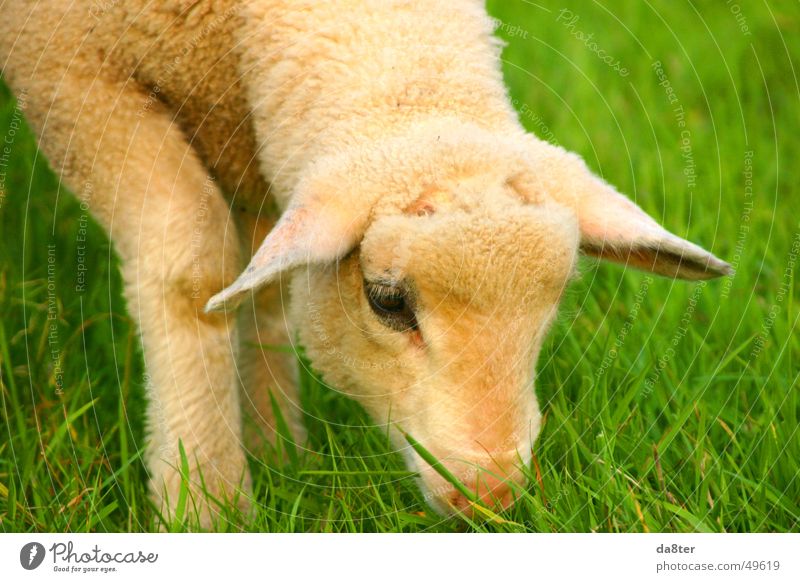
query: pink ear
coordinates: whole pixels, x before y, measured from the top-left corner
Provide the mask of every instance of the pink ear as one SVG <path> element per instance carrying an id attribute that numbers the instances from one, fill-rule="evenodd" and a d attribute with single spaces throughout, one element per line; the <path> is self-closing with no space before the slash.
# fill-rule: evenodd
<path id="1" fill-rule="evenodd" d="M 304 204 L 289 208 L 264 240 L 246 268 L 234 283 L 210 299 L 205 308 L 206 312 L 235 308 L 251 290 L 267 285 L 276 279 L 281 273 L 302 265 L 333 262 L 347 253 L 357 244 L 363 232 L 366 221 L 366 214 L 353 210 L 353 215 L 348 215 L 344 206 L 336 201 L 326 204 L 319 200 L 311 200 Z"/>
<path id="2" fill-rule="evenodd" d="M 581 249 L 587 254 L 621 263 L 666 276 L 692 280 L 707 279 L 732 273 L 730 266 L 702 248 L 665 230 L 635 204 L 601 179 L 593 175 L 579 157 L 554 146 L 540 142 L 535 145 L 533 180 L 528 180 L 527 189 L 532 192 L 525 196 L 532 201 L 545 196 L 573 209 L 577 214 L 581 236 Z"/>
<path id="3" fill-rule="evenodd" d="M 577 209 L 581 238 L 581 249 L 587 254 L 625 264 L 661 275 L 691 280 L 708 279 L 732 273 L 730 266 L 702 248 L 665 230 L 631 201 L 597 178 L 592 179 L 597 182 L 592 193 L 581 197 Z"/>

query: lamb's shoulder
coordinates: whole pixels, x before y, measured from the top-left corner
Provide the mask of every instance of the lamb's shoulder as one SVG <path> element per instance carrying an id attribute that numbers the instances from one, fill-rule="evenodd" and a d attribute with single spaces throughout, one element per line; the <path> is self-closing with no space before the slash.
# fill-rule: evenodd
<path id="1" fill-rule="evenodd" d="M 109 17 L 101 36 L 115 39 L 108 60 L 140 85 L 145 96 L 143 107 L 162 104 L 170 110 L 197 152 L 218 180 L 225 193 L 238 199 L 263 197 L 267 187 L 254 160 L 256 143 L 250 119 L 248 103 L 244 93 L 239 63 L 238 31 L 241 27 L 241 3 L 234 0 L 181 0 L 137 6 L 138 2 L 121 3 Z M 249 205 L 260 206 L 260 200 L 250 200 Z"/>

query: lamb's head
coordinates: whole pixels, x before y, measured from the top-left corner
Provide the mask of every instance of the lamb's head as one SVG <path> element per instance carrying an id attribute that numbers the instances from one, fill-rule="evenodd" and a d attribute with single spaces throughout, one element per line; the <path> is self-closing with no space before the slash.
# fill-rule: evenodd
<path id="1" fill-rule="evenodd" d="M 445 511 L 469 509 L 468 499 L 446 482 L 402 437 L 407 433 L 443 463 L 449 471 L 487 503 L 509 505 L 512 499 L 511 484 L 522 481 L 520 466 L 527 463 L 539 426 L 539 412 L 533 387 L 534 364 L 562 293 L 574 269 L 578 240 L 575 217 L 562 209 L 524 207 L 509 196 L 500 198 L 500 187 L 494 195 L 508 203 L 459 210 L 436 209 L 422 215 L 415 213 L 378 219 L 369 228 L 359 248 L 343 260 L 318 298 L 312 289 L 307 300 L 327 307 L 314 323 L 327 322 L 321 334 L 308 324 L 302 340 L 322 370 L 332 370 L 331 382 L 360 401 L 376 421 L 390 423 L 397 447 L 404 452 L 409 466 L 420 474 L 423 490 L 433 506 Z M 306 278 L 298 277 L 295 288 L 311 289 Z M 353 358 L 346 367 L 336 360 Z M 312 272 L 309 280 L 326 275 Z"/>
<path id="2" fill-rule="evenodd" d="M 578 249 L 664 274 L 700 279 L 725 272 L 726 265 L 696 246 L 664 231 L 635 205 L 590 174 L 579 159 L 551 146 L 522 140 L 524 149 L 507 139 L 471 130 L 465 134 L 432 132 L 406 143 L 394 142 L 336 163 L 322 164 L 300 192 L 296 204 L 287 211 L 238 281 L 212 301 L 212 307 L 221 305 L 297 266 L 292 285 L 292 317 L 315 368 L 335 387 L 359 401 L 379 424 L 388 426 L 398 449 L 404 452 L 410 468 L 419 473 L 421 485 L 432 506 L 444 512 L 471 510 L 469 498 L 455 488 L 406 441 L 407 435 L 424 447 L 485 504 L 509 506 L 539 429 L 539 412 L 533 387 L 536 358 L 566 285 L 574 274 Z"/>

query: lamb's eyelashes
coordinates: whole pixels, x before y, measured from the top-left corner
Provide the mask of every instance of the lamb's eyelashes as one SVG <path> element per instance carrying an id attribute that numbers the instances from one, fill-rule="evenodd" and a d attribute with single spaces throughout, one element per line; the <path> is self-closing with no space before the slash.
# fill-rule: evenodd
<path id="1" fill-rule="evenodd" d="M 386 326 L 396 331 L 401 332 L 417 331 L 419 327 L 415 312 L 413 298 L 409 292 L 403 285 L 381 282 L 370 282 L 365 280 L 363 285 L 368 304 L 376 317 Z"/>

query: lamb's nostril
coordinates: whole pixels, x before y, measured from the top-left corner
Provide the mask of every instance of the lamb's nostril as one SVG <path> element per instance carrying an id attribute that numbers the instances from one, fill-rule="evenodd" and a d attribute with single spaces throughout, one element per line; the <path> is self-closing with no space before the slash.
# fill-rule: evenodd
<path id="1" fill-rule="evenodd" d="M 453 490 L 446 494 L 444 500 L 448 506 L 458 508 L 458 500 L 461 494 L 457 491 Z"/>
<path id="2" fill-rule="evenodd" d="M 501 510 L 506 509 L 514 503 L 515 499 L 513 489 L 510 483 L 504 480 L 492 479 L 490 484 L 486 480 L 482 480 L 479 486 L 473 486 L 472 491 L 478 492 L 472 499 L 458 491 L 451 491 L 445 495 L 444 501 L 451 507 L 457 511 L 468 516 L 475 515 L 473 500 L 477 497 L 478 503 L 484 506 L 497 510 Z"/>
<path id="3" fill-rule="evenodd" d="M 490 478 L 483 481 L 482 485 L 479 489 L 480 493 L 479 497 L 481 502 L 488 507 L 504 509 L 510 506 L 513 501 L 513 492 L 509 481 Z"/>
<path id="4" fill-rule="evenodd" d="M 509 487 L 507 491 L 501 500 L 501 507 L 504 509 L 511 507 L 516 501 L 513 489 Z"/>
<path id="5" fill-rule="evenodd" d="M 453 506 L 458 510 L 464 513 L 470 514 L 472 509 L 471 500 L 462 494 L 457 491 L 453 497 Z"/>

